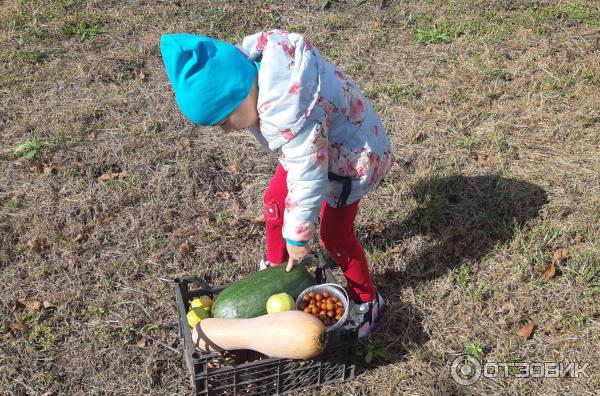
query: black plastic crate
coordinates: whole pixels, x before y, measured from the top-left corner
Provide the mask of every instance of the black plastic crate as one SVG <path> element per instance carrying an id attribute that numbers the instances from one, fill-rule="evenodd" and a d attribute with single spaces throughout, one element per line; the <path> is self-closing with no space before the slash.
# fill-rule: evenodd
<path id="1" fill-rule="evenodd" d="M 195 395 L 281 395 L 318 387 L 327 384 L 340 383 L 354 378 L 359 318 L 358 306 L 350 303 L 348 320 L 345 325 L 330 333 L 325 351 L 315 358 L 308 360 L 299 360 L 270 358 L 253 351 L 230 351 L 223 354 L 215 353 L 203 353 L 195 350 L 186 317 L 189 301 L 198 296 L 207 295 L 212 297 L 227 286 L 212 287 L 195 276 L 188 276 L 175 279 L 176 296 L 180 330 L 183 341 L 185 361 L 191 376 L 191 382 Z M 329 270 L 320 266 L 317 270 L 318 283 L 334 281 Z"/>

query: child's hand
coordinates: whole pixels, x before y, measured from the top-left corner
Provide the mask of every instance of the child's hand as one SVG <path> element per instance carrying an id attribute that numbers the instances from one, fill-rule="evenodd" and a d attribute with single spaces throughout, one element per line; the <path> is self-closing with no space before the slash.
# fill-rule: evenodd
<path id="1" fill-rule="evenodd" d="M 308 244 L 301 246 L 291 245 L 290 243 L 286 244 L 287 251 L 289 255 L 289 259 L 288 264 L 286 270 L 288 272 L 292 270 L 293 264 L 295 260 L 300 260 L 305 257 L 311 253 L 310 248 Z"/>

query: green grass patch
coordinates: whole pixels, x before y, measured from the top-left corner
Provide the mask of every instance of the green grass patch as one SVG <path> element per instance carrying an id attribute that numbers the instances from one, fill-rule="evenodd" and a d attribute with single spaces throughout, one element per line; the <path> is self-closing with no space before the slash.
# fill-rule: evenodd
<path id="1" fill-rule="evenodd" d="M 449 43 L 456 39 L 460 35 L 464 33 L 464 31 L 460 25 L 445 22 L 438 25 L 427 28 L 417 28 L 415 32 L 417 41 L 420 44 Z"/>
<path id="2" fill-rule="evenodd" d="M 477 359 L 481 359 L 484 355 L 484 349 L 482 345 L 476 342 L 470 342 L 466 344 L 465 349 L 465 354 L 472 357 Z"/>
<path id="3" fill-rule="evenodd" d="M 27 339 L 29 346 L 36 350 L 47 351 L 52 348 L 59 338 L 59 335 L 54 326 L 52 319 L 45 317 L 46 311 L 38 311 L 33 313 L 22 313 L 20 316 L 20 320 L 28 325 L 30 331 Z"/>
<path id="4" fill-rule="evenodd" d="M 536 34 L 541 35 L 548 34 L 563 27 L 582 25 L 586 27 L 600 27 L 600 13 L 586 5 L 580 4 L 572 4 L 561 7 L 551 7 L 541 8 L 534 6 L 524 11 L 515 17 L 516 23 L 523 27 L 531 29 Z"/>
<path id="5" fill-rule="evenodd" d="M 573 281 L 580 280 L 593 289 L 600 286 L 600 257 L 592 252 L 581 253 L 577 251 L 573 251 L 571 256 L 567 261 L 562 270 L 565 275 L 568 279 Z"/>
<path id="6" fill-rule="evenodd" d="M 369 364 L 375 361 L 391 361 L 394 355 L 387 349 L 385 345 L 368 339 L 366 341 L 359 343 L 357 353 L 358 356 L 362 357 L 365 363 Z"/>
<path id="7" fill-rule="evenodd" d="M 24 141 L 13 149 L 13 155 L 16 157 L 23 157 L 28 159 L 32 159 L 39 156 L 44 153 L 46 154 L 61 148 L 65 146 L 67 142 L 67 138 L 63 133 L 59 133 L 57 136 L 50 139 L 41 140 L 35 132 L 34 132 Z"/>
<path id="8" fill-rule="evenodd" d="M 499 14 L 495 12 L 487 11 L 465 19 L 463 13 L 457 11 L 457 3 L 446 4 L 445 17 L 438 21 L 434 22 L 429 18 L 421 16 L 410 16 L 405 19 L 406 26 L 413 29 L 417 42 L 421 44 L 450 43 L 460 36 L 466 36 L 471 38 L 480 37 L 487 41 L 496 42 L 505 40 L 519 28 L 531 29 L 535 35 L 545 35 L 569 26 L 582 26 L 592 28 L 600 27 L 600 11 L 584 4 L 574 4 L 559 6 L 542 7 L 536 4 L 516 14 Z"/>
<path id="9" fill-rule="evenodd" d="M 94 21 L 86 21 L 82 20 L 77 24 L 71 24 L 66 26 L 64 31 L 66 35 L 73 36 L 79 36 L 80 41 L 84 41 L 102 34 L 102 31 L 98 23 Z"/>
<path id="10" fill-rule="evenodd" d="M 15 147 L 13 152 L 17 156 L 21 156 L 26 158 L 31 159 L 35 157 L 43 151 L 44 146 L 35 133 L 32 133 L 30 137 L 28 138 L 22 143 Z"/>
<path id="11" fill-rule="evenodd" d="M 381 86 L 380 91 L 392 99 L 396 100 L 407 99 L 411 100 L 414 99 L 419 99 L 423 96 L 421 90 L 413 85 L 399 85 L 393 84 L 391 85 Z"/>
<path id="12" fill-rule="evenodd" d="M 507 82 L 512 81 L 513 77 L 511 73 L 505 70 L 501 69 L 498 69 L 494 70 L 490 70 L 485 72 L 483 77 L 484 81 L 491 82 Z"/>
<path id="13" fill-rule="evenodd" d="M 40 64 L 44 62 L 48 59 L 48 54 L 37 50 L 17 50 L 14 55 L 14 59 L 16 63 L 21 65 L 25 64 L 32 65 L 36 65 Z"/>
<path id="14" fill-rule="evenodd" d="M 470 282 L 470 270 L 468 264 L 464 263 L 458 269 L 453 271 L 450 275 L 449 280 L 451 284 L 459 285 L 462 289 L 466 289 Z"/>

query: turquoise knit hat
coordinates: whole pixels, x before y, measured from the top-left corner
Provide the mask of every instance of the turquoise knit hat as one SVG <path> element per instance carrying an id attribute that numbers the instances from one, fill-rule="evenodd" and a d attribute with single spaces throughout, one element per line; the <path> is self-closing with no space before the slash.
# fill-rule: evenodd
<path id="1" fill-rule="evenodd" d="M 256 73 L 256 68 L 239 49 L 228 43 L 222 42 L 208 37 L 188 34 L 167 34 L 161 36 L 160 47 L 167 75 L 173 88 L 177 102 L 184 116 L 194 123 L 207 126 L 217 124 L 234 111 L 248 95 L 253 85 Z"/>

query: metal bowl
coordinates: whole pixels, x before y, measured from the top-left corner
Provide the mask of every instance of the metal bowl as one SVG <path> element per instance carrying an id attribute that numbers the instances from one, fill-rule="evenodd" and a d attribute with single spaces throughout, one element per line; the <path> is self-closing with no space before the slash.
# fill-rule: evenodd
<path id="1" fill-rule="evenodd" d="M 340 286 L 336 284 L 332 283 L 326 283 L 318 285 L 312 286 L 307 288 L 299 294 L 296 300 L 296 309 L 298 309 L 299 304 L 303 302 L 303 297 L 312 291 L 319 293 L 322 293 L 326 291 L 332 296 L 336 297 L 343 303 L 344 312 L 340 320 L 335 324 L 331 326 L 326 326 L 328 333 L 342 326 L 347 321 L 349 310 L 349 299 L 347 294 L 345 290 Z"/>

